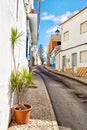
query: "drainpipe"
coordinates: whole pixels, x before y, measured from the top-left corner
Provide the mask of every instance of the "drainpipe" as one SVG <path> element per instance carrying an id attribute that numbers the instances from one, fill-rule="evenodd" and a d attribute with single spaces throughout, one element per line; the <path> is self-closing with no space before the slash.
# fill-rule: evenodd
<path id="1" fill-rule="evenodd" d="M 31 37 L 30 24 L 28 16 L 27 18 L 26 22 L 27 20 L 26 24 L 27 28 L 28 40 L 28 67 L 30 71 L 31 69 L 31 62 L 32 64 L 31 59 L 32 61 L 31 56 L 31 50 L 32 38 Z"/>
<path id="2" fill-rule="evenodd" d="M 32 54 L 33 56 L 32 48 L 33 47 L 29 46 L 29 57 L 30 55 L 29 62 L 29 72 L 32 68 Z"/>
<path id="3" fill-rule="evenodd" d="M 29 45 L 29 57 L 28 62 L 29 72 L 32 68 L 32 48 L 30 44 Z M 30 40 L 29 42 L 31 42 Z"/>

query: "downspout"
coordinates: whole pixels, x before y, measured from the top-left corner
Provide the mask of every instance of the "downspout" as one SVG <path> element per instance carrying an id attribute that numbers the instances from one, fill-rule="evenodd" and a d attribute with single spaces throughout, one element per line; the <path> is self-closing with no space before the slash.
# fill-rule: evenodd
<path id="1" fill-rule="evenodd" d="M 31 62 L 32 58 L 31 57 L 31 48 L 32 40 L 31 36 L 30 25 L 29 18 L 27 18 L 27 26 L 28 38 L 28 66 L 30 71 L 31 69 L 31 65 L 32 67 Z"/>

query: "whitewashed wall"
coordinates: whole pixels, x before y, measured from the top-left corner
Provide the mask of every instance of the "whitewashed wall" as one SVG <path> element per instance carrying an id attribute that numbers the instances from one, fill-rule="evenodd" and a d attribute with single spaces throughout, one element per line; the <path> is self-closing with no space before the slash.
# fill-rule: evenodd
<path id="1" fill-rule="evenodd" d="M 61 49 L 63 50 L 77 45 L 80 45 L 87 42 L 87 33 L 81 34 L 80 33 L 80 24 L 86 21 L 87 21 L 87 9 L 85 9 L 85 10 L 81 12 L 77 15 L 66 22 L 61 26 L 62 28 L 62 34 L 65 33 L 63 32 L 69 31 L 69 40 L 63 41 L 63 34 L 62 37 Z"/>
<path id="2" fill-rule="evenodd" d="M 87 44 L 83 45 L 81 44 L 87 43 L 87 32 L 82 34 L 80 34 L 80 24 L 86 21 L 87 21 L 87 8 L 81 12 L 77 15 L 69 20 L 63 24 L 62 24 L 61 28 L 62 26 L 62 35 L 61 50 L 62 50 L 64 51 L 61 51 L 60 60 L 60 69 L 62 69 L 62 58 L 65 54 L 67 58 L 71 60 L 70 61 L 66 63 L 66 68 L 72 68 L 72 53 L 77 53 L 77 67 L 87 67 L 87 63 L 80 63 L 80 51 L 82 51 L 87 50 Z M 67 31 L 69 31 L 69 39 L 65 41 L 63 41 L 63 33 Z M 72 49 L 69 49 L 70 48 Z"/>
<path id="3" fill-rule="evenodd" d="M 66 56 L 66 58 L 70 59 L 69 63 L 66 63 L 66 68 L 72 68 L 72 53 L 77 53 L 77 67 L 87 67 L 87 63 L 80 63 L 80 52 L 86 50 L 87 46 L 87 44 L 85 45 L 71 49 L 64 51 L 61 52 L 61 54 L 60 61 L 61 59 L 60 64 L 60 69 L 62 69 L 62 58 L 65 54 Z"/>
<path id="4" fill-rule="evenodd" d="M 26 31 L 26 22 L 24 10 L 22 1 L 20 1 L 19 12 L 19 18 L 17 23 L 16 18 L 16 14 L 17 0 L 4 0 L 0 1 L 0 130 L 7 130 L 8 125 L 11 118 L 11 105 L 14 103 L 11 103 L 11 96 L 9 92 L 9 79 L 12 68 L 12 64 L 11 47 L 11 43 L 10 39 L 11 31 L 11 27 L 15 27 L 18 26 L 18 28 L 24 32 Z M 20 48 L 20 50 L 18 46 L 16 53 L 16 58 L 17 56 L 20 63 L 20 66 L 24 65 L 28 65 L 27 64 L 25 57 L 25 35 L 23 44 L 24 43 Z M 19 51 L 21 52 L 18 52 Z"/>

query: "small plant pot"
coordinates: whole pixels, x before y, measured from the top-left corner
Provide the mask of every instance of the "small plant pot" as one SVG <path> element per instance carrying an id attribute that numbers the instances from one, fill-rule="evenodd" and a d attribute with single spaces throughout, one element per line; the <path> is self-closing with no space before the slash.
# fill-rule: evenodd
<path id="1" fill-rule="evenodd" d="M 35 13 L 34 10 L 35 9 L 31 9 L 29 13 Z"/>
<path id="2" fill-rule="evenodd" d="M 32 106 L 28 104 L 24 104 L 25 107 L 26 105 L 27 109 L 23 110 L 17 110 L 16 107 L 17 109 L 19 105 L 17 104 L 13 106 L 14 113 L 15 121 L 17 124 L 24 124 L 29 122 L 30 117 L 30 113 L 32 109 Z"/>

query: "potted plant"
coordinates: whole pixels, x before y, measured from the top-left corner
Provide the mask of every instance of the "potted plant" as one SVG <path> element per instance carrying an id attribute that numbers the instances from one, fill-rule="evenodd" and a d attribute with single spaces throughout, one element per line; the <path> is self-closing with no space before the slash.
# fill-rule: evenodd
<path id="1" fill-rule="evenodd" d="M 32 71 L 30 71 L 25 68 L 24 68 L 20 71 L 19 72 L 18 67 L 16 67 L 15 59 L 14 48 L 15 50 L 15 45 L 17 45 L 17 43 L 20 43 L 20 39 L 23 34 L 22 32 L 18 33 L 17 27 L 16 29 L 12 28 L 11 33 L 11 46 L 13 59 L 14 65 L 14 69 L 11 74 L 10 81 L 10 87 L 12 92 L 16 91 L 17 93 L 18 100 L 18 104 L 14 105 L 13 107 L 16 124 L 17 123 L 19 124 L 28 123 L 30 115 L 30 112 L 32 108 L 32 106 L 28 104 L 24 104 L 23 101 L 23 94 L 26 88 L 29 87 L 30 84 L 33 84 L 33 76 Z"/>

